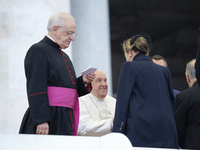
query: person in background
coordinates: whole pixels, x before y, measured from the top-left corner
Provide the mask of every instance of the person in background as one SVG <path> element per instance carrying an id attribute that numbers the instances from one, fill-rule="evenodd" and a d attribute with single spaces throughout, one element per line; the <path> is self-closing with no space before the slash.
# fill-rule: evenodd
<path id="1" fill-rule="evenodd" d="M 115 108 L 116 101 L 117 100 L 112 97 L 107 95 L 108 90 L 107 77 L 102 71 L 99 70 L 95 71 L 95 77 L 91 84 L 92 88 L 91 93 L 88 94 L 81 97 L 79 97 L 80 109 L 80 120 L 78 130 L 78 135 L 87 136 L 101 136 L 112 132 Z"/>
<path id="2" fill-rule="evenodd" d="M 27 93 L 28 97 L 29 107 L 26 112 L 22 121 L 19 133 L 28 134 L 42 134 L 65 135 L 77 135 L 78 121 L 79 114 L 78 103 L 78 97 L 88 93 L 85 84 L 89 83 L 94 79 L 95 75 L 94 73 L 86 76 L 81 76 L 77 79 L 73 65 L 69 57 L 62 49 L 68 48 L 71 42 L 75 39 L 76 33 L 76 26 L 74 18 L 69 14 L 65 12 L 60 12 L 51 16 L 48 23 L 47 27 L 48 33 L 41 41 L 31 46 L 28 51 L 25 58 L 25 73 L 27 81 Z"/>
<path id="3" fill-rule="evenodd" d="M 197 80 L 195 76 L 195 70 L 194 65 L 196 60 L 194 59 L 187 63 L 186 68 L 185 74 L 186 78 L 189 88 L 179 93 L 176 98 L 175 113 L 176 124 L 178 133 L 178 139 L 180 147 L 184 149 L 200 149 L 200 116 L 200 88 L 198 84 Z"/>
<path id="4" fill-rule="evenodd" d="M 167 65 L 167 61 L 166 60 L 163 56 L 159 55 L 154 55 L 151 57 L 153 62 L 159 65 L 166 67 L 169 67 Z"/>
<path id="5" fill-rule="evenodd" d="M 154 55 L 151 57 L 153 62 L 157 64 L 162 66 L 167 67 L 167 62 L 165 58 L 159 55 Z M 175 99 L 174 103 L 176 100 L 176 95 L 181 92 L 175 89 L 173 89 L 174 95 L 174 101 Z"/>
<path id="6" fill-rule="evenodd" d="M 116 108 L 113 128 L 113 132 L 117 132 L 125 134 L 129 139 L 134 147 L 176 148 L 178 148 L 178 142 L 177 133 L 174 115 L 174 99 L 172 83 L 170 71 L 167 67 L 163 67 L 152 62 L 151 58 L 148 55 L 150 50 L 149 47 L 151 39 L 149 35 L 143 34 L 137 34 L 123 42 L 123 48 L 126 60 L 126 61 L 121 68 L 120 77 L 117 95 Z"/>

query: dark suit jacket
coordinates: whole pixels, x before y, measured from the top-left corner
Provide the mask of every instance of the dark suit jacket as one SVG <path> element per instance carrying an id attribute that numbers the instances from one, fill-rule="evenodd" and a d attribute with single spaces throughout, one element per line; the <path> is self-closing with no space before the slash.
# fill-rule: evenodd
<path id="1" fill-rule="evenodd" d="M 124 134 L 128 137 L 131 142 L 133 146 L 140 147 L 150 147 L 173 148 L 177 148 L 178 146 L 177 132 L 176 130 L 174 114 L 174 99 L 173 90 L 170 72 L 167 67 L 163 67 L 152 62 L 151 58 L 147 56 L 142 55 L 136 55 L 133 61 L 124 63 L 121 69 L 120 78 L 117 96 L 116 110 L 114 119 L 113 132 L 120 132 Z"/>
<path id="2" fill-rule="evenodd" d="M 176 95 L 181 92 L 175 89 L 173 89 L 174 97 L 174 102 L 176 102 Z"/>
<path id="3" fill-rule="evenodd" d="M 176 123 L 177 127 L 179 144 L 181 148 L 188 149 L 200 149 L 200 89 L 196 81 L 193 86 L 177 94 L 176 101 L 175 113 Z"/>
<path id="4" fill-rule="evenodd" d="M 199 27 L 198 34 L 198 40 L 197 53 L 197 57 L 195 65 L 196 73 L 196 77 L 199 85 L 200 87 L 200 29 Z"/>

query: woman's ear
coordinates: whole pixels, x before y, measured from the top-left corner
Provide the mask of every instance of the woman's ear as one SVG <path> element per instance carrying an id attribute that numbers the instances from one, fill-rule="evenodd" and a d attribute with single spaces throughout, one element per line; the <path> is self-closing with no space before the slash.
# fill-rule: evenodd
<path id="1" fill-rule="evenodd" d="M 133 50 L 130 50 L 128 54 L 129 57 L 131 58 L 133 55 Z"/>

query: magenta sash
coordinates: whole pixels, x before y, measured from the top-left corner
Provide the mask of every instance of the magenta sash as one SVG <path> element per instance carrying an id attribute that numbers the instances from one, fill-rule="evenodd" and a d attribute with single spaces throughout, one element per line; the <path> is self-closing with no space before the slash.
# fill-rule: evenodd
<path id="1" fill-rule="evenodd" d="M 78 135 L 77 134 L 79 119 L 79 107 L 78 94 L 76 90 L 74 89 L 67 88 L 61 87 L 48 86 L 48 91 L 49 105 L 52 106 L 56 106 L 67 107 L 73 109 L 74 119 L 74 135 Z"/>

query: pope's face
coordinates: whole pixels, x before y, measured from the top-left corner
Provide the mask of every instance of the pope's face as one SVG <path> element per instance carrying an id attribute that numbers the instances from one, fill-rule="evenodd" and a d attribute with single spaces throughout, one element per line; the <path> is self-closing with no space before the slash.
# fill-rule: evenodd
<path id="1" fill-rule="evenodd" d="M 95 96 L 101 99 L 105 98 L 107 94 L 108 90 L 108 87 L 106 75 L 101 71 L 97 70 L 96 72 L 95 70 L 95 77 L 91 84 L 92 84 L 92 89 L 91 93 Z"/>

